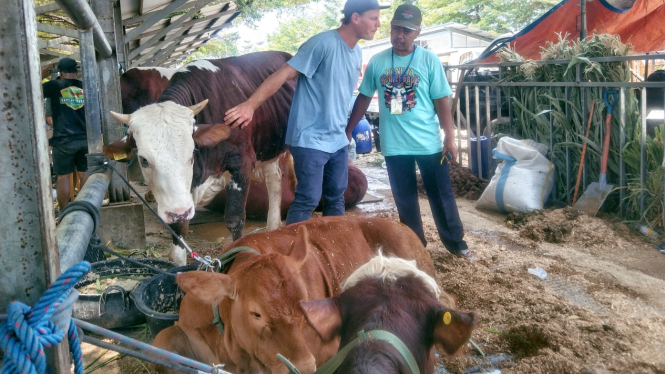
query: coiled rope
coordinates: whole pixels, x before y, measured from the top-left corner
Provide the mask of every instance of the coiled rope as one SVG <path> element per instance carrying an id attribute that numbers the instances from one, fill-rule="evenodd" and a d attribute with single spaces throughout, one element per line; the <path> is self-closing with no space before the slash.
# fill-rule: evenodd
<path id="1" fill-rule="evenodd" d="M 47 368 L 44 348 L 54 346 L 60 343 L 64 337 L 63 331 L 55 324 L 50 319 L 57 310 L 73 289 L 74 285 L 90 271 L 90 264 L 84 261 L 74 266 L 61 275 L 47 290 L 36 304 L 31 308 L 21 302 L 15 301 L 10 304 L 8 309 L 7 320 L 0 325 L 0 346 L 5 354 L 1 374 L 43 374 Z M 76 374 L 83 374 L 83 360 L 79 337 L 76 327 L 70 318 L 67 336 L 73 356 Z"/>

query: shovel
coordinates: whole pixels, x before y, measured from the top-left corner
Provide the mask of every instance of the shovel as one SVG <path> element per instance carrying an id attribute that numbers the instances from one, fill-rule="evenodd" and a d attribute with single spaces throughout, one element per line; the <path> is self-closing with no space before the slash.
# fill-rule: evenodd
<path id="1" fill-rule="evenodd" d="M 618 97 L 618 91 L 614 90 L 609 90 L 604 92 L 603 98 L 607 108 L 607 112 L 605 124 L 605 130 L 599 182 L 594 182 L 589 185 L 582 196 L 574 206 L 584 213 L 593 216 L 598 212 L 603 203 L 615 186 L 607 184 L 607 168 L 609 152 L 611 129 L 611 121 L 613 108 L 617 101 Z M 614 99 L 611 103 L 609 100 L 609 95 L 613 95 Z"/>

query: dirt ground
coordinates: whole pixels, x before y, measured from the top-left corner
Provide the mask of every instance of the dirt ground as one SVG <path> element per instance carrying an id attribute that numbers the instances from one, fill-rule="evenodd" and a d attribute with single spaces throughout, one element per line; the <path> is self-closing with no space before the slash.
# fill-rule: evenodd
<path id="1" fill-rule="evenodd" d="M 457 200 L 461 218 L 465 226 L 465 239 L 478 258 L 475 263 L 448 254 L 440 242 L 427 200 L 421 198 L 420 207 L 429 250 L 436 266 L 438 281 L 444 290 L 455 297 L 461 310 L 477 312 L 481 321 L 471 337 L 477 349 L 470 344 L 462 354 L 454 358 L 440 358 L 435 373 L 489 373 L 499 369 L 502 373 L 665 373 L 665 257 L 641 236 L 620 223 L 581 215 L 570 209 L 541 212 L 524 217 L 474 209 L 474 202 L 463 198 Z M 368 192 L 384 200 L 378 202 L 362 204 L 350 210 L 346 214 L 397 218 L 381 156 L 371 154 L 360 156 L 356 163 L 367 175 L 370 185 Z M 222 221 L 190 226 L 189 244 L 201 254 L 216 256 L 231 241 Z M 168 256 L 170 237 L 146 211 L 146 229 L 149 246 L 145 252 L 150 256 Z M 97 371 L 104 373 L 150 373 L 148 364 L 125 357 Z M 529 273 L 528 268 L 543 268 L 548 276 L 543 280 Z M 263 222 L 248 222 L 245 232 L 262 227 Z M 150 340 L 143 327 L 138 327 L 135 332 Z M 86 356 L 96 358 L 101 352 L 95 351 Z"/>

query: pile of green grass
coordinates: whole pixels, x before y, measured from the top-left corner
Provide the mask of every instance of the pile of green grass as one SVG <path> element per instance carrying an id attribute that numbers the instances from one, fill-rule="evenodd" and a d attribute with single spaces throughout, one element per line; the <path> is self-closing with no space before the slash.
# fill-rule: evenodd
<path id="1" fill-rule="evenodd" d="M 606 108 L 603 98 L 603 88 L 568 88 L 568 97 L 564 87 L 505 87 L 502 93 L 512 101 L 514 119 L 512 129 L 508 123 L 495 128 L 497 134 L 533 139 L 545 144 L 555 146 L 550 151 L 550 158 L 555 164 L 557 176 L 557 197 L 562 200 L 572 197 L 584 140 L 588 142 L 585 164 L 587 185 L 598 180 L 602 153 L 600 147 L 603 139 Z M 541 60 L 570 60 L 569 64 L 540 65 L 533 61 L 526 61 L 510 47 L 500 50 L 499 55 L 502 62 L 525 62 L 518 67 L 502 67 L 502 80 L 509 82 L 575 82 L 579 63 L 582 80 L 588 82 L 629 82 L 631 75 L 629 62 L 592 62 L 590 58 L 628 55 L 631 51 L 629 45 L 621 43 L 619 36 L 604 34 L 595 34 L 585 41 L 571 40 L 567 34 L 560 35 L 557 43 L 548 42 L 541 52 Z M 663 211 L 662 202 L 663 190 L 662 171 L 663 149 L 662 132 L 657 132 L 655 137 L 647 137 L 647 165 L 648 177 L 644 187 L 640 187 L 640 122 L 639 107 L 635 90 L 626 89 L 626 121 L 624 130 L 626 142 L 624 149 L 620 149 L 620 110 L 618 98 L 612 120 L 608 176 L 609 183 L 619 187 L 620 153 L 624 156 L 628 184 L 626 196 L 627 220 L 641 220 L 653 226 L 660 225 Z M 591 101 L 595 102 L 589 136 L 585 138 L 586 128 L 585 114 L 591 110 Z M 618 194 L 614 192 L 605 207 L 615 211 L 618 207 Z M 569 151 L 571 181 L 568 189 L 566 183 L 566 155 Z M 640 217 L 640 198 L 644 191 L 647 199 L 647 211 Z M 583 193 L 585 185 L 581 184 L 578 196 Z M 553 130 L 550 140 L 550 119 Z M 586 90 L 586 102 L 582 101 Z"/>

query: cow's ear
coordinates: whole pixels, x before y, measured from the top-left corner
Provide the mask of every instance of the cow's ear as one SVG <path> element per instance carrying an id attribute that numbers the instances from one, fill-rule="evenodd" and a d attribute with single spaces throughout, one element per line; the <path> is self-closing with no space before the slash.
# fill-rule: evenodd
<path id="1" fill-rule="evenodd" d="M 190 272 L 181 273 L 176 276 L 176 281 L 182 290 L 192 295 L 201 302 L 212 305 L 217 304 L 226 298 L 234 299 L 236 291 L 235 283 L 232 278 L 225 274 L 214 273 L 202 271 L 192 271 Z"/>
<path id="2" fill-rule="evenodd" d="M 309 240 L 308 229 L 303 225 L 299 225 L 296 238 L 294 241 L 288 254 L 288 255 L 295 264 L 297 269 L 300 269 L 306 258 L 310 245 Z"/>
<path id="3" fill-rule="evenodd" d="M 196 144 L 203 147 L 210 147 L 214 146 L 218 144 L 229 137 L 231 131 L 230 127 L 223 124 L 216 124 L 214 125 L 205 124 L 201 125 L 197 125 L 193 137 Z"/>
<path id="4" fill-rule="evenodd" d="M 203 110 L 206 106 L 207 105 L 209 100 L 207 99 L 206 99 L 199 103 L 188 107 L 193 113 L 193 116 L 195 116 Z"/>
<path id="5" fill-rule="evenodd" d="M 436 322 L 433 334 L 434 342 L 440 344 L 446 354 L 453 355 L 459 351 L 466 343 L 470 338 L 473 330 L 477 323 L 477 319 L 473 313 L 465 313 L 452 310 L 445 308 L 439 308 L 436 313 Z"/>
<path id="6" fill-rule="evenodd" d="M 335 298 L 328 298 L 310 301 L 300 300 L 299 305 L 309 323 L 317 332 L 321 337 L 324 342 L 328 342 L 340 335 L 342 323 L 341 313 L 337 302 Z"/>
<path id="7" fill-rule="evenodd" d="M 111 143 L 103 147 L 105 157 L 114 160 L 121 162 L 129 162 L 132 158 L 133 155 L 132 150 L 136 148 L 136 144 L 132 134 L 131 133 L 122 139 Z"/>

